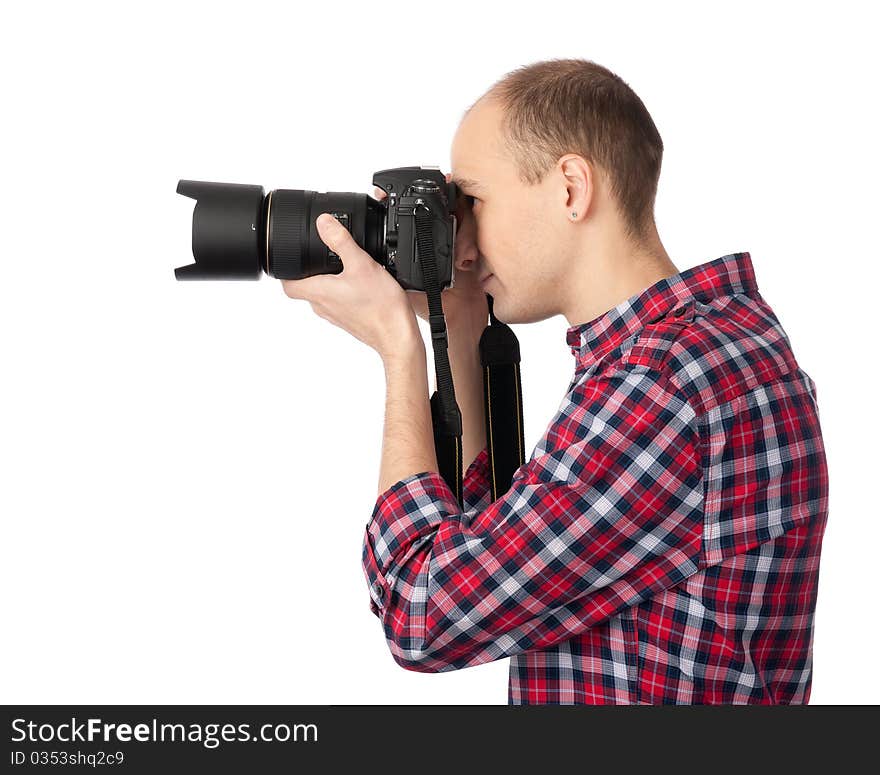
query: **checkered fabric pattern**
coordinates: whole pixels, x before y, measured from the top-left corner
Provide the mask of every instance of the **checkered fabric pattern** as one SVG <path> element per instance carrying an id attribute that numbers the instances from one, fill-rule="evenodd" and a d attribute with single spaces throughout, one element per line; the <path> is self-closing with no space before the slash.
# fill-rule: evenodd
<path id="1" fill-rule="evenodd" d="M 463 481 L 464 511 L 438 472 L 421 472 L 398 482 L 379 496 L 364 535 L 363 568 L 369 586 L 371 611 L 380 619 L 393 659 L 406 670 L 445 672 L 510 657 L 509 704 L 807 703 L 812 680 L 812 647 L 820 553 L 828 506 L 827 467 L 813 380 L 797 364 L 785 331 L 758 290 L 749 252 L 726 255 L 656 283 L 592 321 L 568 328 L 565 339 L 575 357 L 575 372 L 561 405 L 526 463 L 516 471 L 509 490 L 491 503 L 487 449 L 469 465 Z"/>

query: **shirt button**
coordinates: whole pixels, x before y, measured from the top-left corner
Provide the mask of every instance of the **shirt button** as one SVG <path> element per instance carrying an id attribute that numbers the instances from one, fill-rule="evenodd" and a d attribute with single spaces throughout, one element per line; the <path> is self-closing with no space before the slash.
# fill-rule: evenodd
<path id="1" fill-rule="evenodd" d="M 672 315 L 676 317 L 682 317 L 685 311 L 685 306 L 680 306 L 672 311 Z"/>
<path id="2" fill-rule="evenodd" d="M 376 582 L 373 586 L 373 590 L 375 595 L 377 599 L 382 600 L 384 590 L 380 583 Z"/>

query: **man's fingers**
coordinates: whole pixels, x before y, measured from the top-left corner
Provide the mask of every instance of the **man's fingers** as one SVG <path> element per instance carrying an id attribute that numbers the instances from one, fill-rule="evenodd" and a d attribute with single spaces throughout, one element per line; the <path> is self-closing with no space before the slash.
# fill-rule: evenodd
<path id="1" fill-rule="evenodd" d="M 352 245 L 355 244 L 349 231 L 333 216 L 328 213 L 322 213 L 316 220 L 319 235 L 324 243 L 336 253 L 340 255 Z"/>

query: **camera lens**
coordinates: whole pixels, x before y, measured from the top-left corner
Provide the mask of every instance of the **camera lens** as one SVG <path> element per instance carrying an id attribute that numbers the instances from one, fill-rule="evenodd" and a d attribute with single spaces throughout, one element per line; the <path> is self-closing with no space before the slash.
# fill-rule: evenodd
<path id="1" fill-rule="evenodd" d="M 341 260 L 321 240 L 314 222 L 319 214 L 329 212 L 348 228 L 357 244 L 379 263 L 386 265 L 387 253 L 384 240 L 387 205 L 364 194 L 281 189 L 272 190 L 266 196 L 261 186 L 185 180 L 179 180 L 177 193 L 196 200 L 192 222 L 192 251 L 196 263 L 174 269 L 177 280 L 239 280 L 258 279 L 263 272 L 278 279 L 299 279 L 318 274 L 337 274 L 343 270 Z"/>

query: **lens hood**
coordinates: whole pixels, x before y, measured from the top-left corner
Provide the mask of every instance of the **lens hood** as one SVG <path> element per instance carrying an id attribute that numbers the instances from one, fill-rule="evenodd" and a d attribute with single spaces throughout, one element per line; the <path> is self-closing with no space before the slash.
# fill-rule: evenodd
<path id="1" fill-rule="evenodd" d="M 187 180 L 179 180 L 176 193 L 196 200 L 192 221 L 192 252 L 196 263 L 174 269 L 177 280 L 234 280 L 259 279 L 265 264 L 265 234 L 263 212 L 265 198 L 263 186 Z"/>

